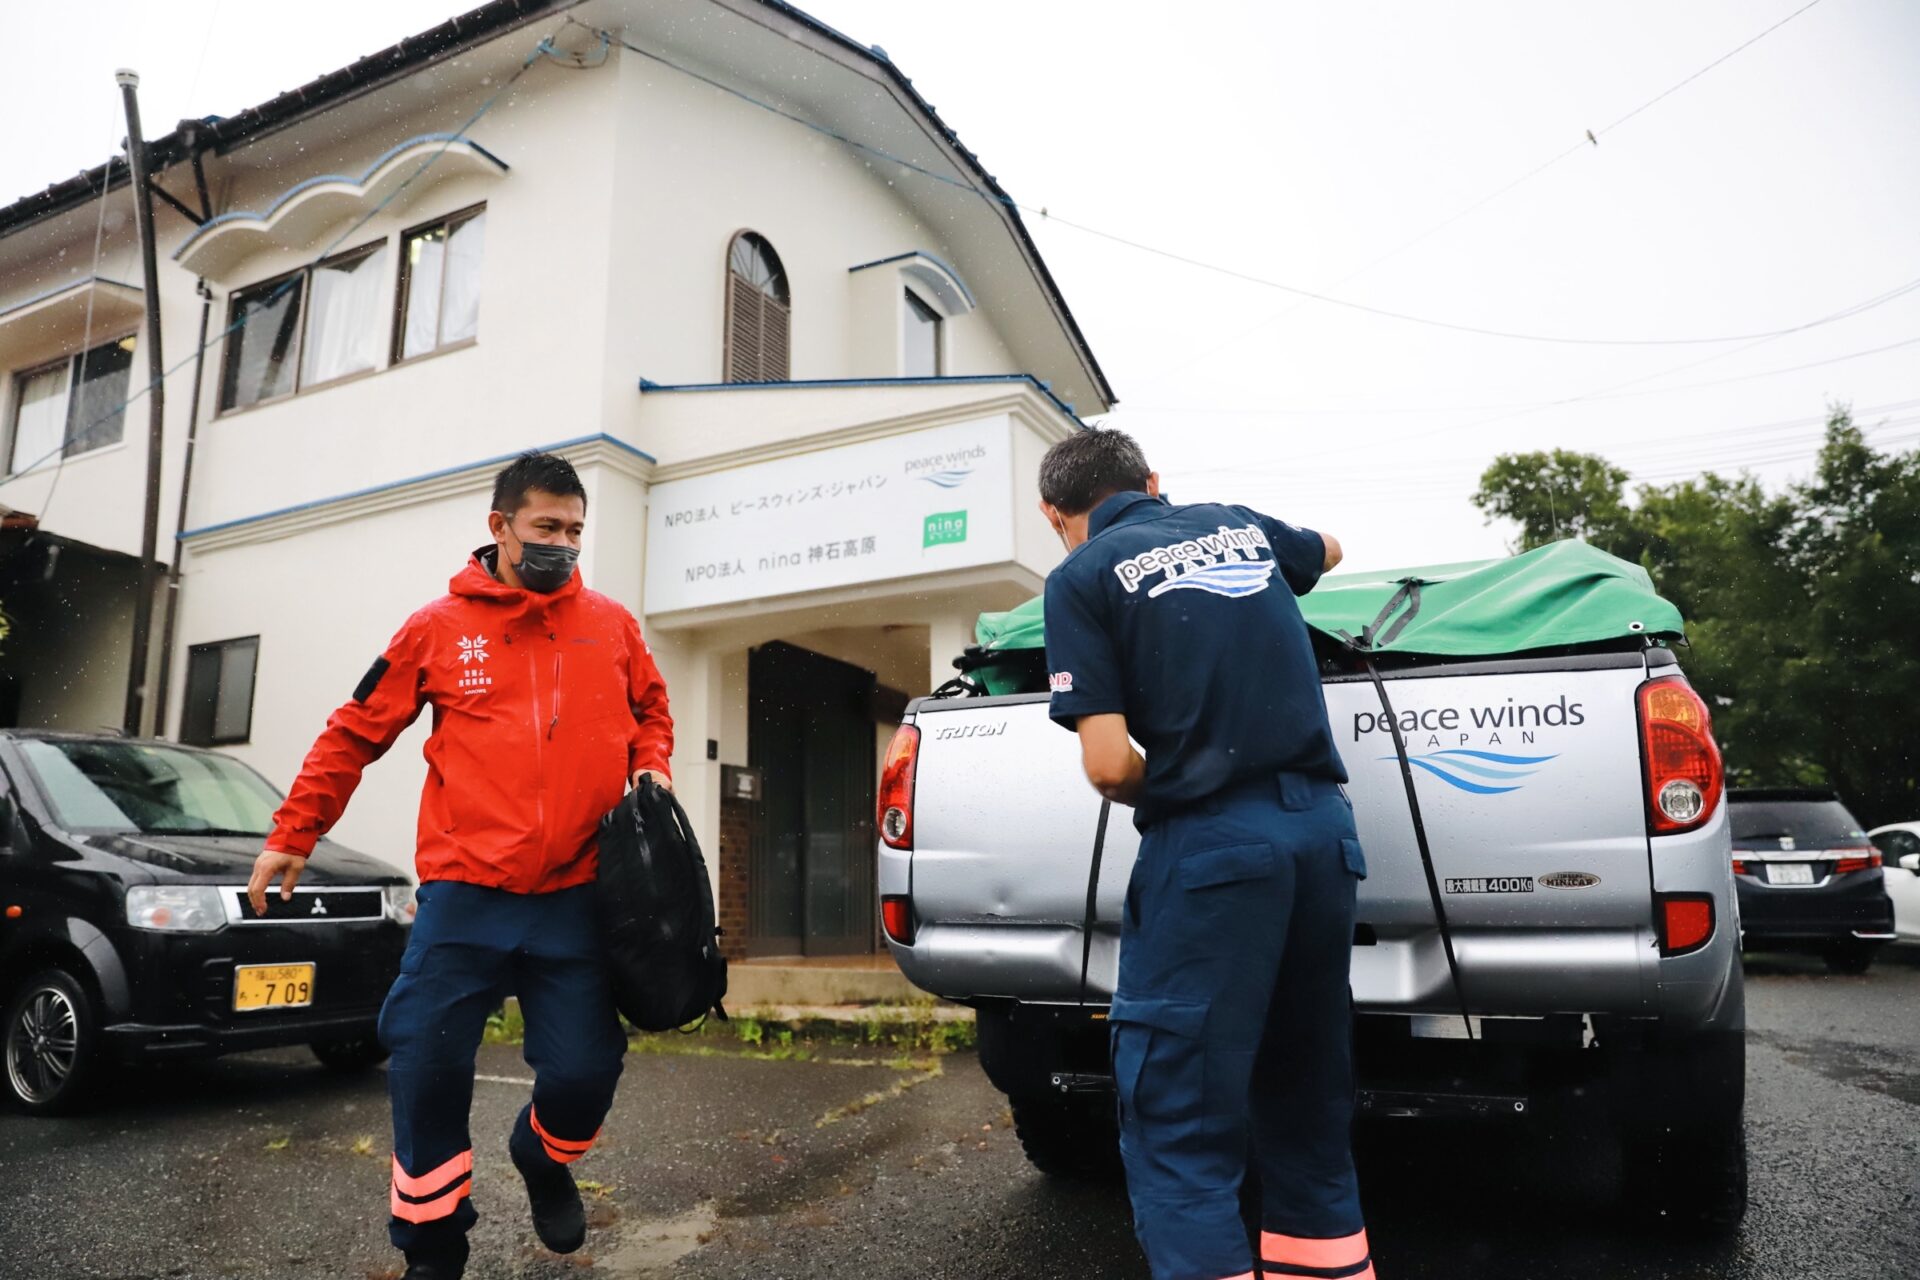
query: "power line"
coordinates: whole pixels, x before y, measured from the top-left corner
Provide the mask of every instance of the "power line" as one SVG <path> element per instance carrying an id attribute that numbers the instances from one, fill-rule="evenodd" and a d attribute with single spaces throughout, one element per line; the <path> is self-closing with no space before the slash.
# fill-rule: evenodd
<path id="1" fill-rule="evenodd" d="M 1238 409 L 1201 406 L 1183 407 L 1130 404 L 1113 415 L 1173 413 L 1201 416 L 1311 416 L 1428 415 L 1551 408 L 1578 402 L 1601 401 L 1682 392 L 1795 373 L 1877 355 L 1920 344 L 1920 334 L 1885 345 L 1800 364 L 1710 380 L 1637 390 L 1607 390 L 1565 399 L 1476 406 L 1407 406 L 1367 408 L 1333 406 Z M 1679 371 L 1670 369 L 1636 381 L 1645 381 Z"/>
<path id="2" fill-rule="evenodd" d="M 467 134 L 543 55 L 559 61 L 567 58 L 552 46 L 551 36 L 544 38 L 513 73 L 455 131 L 445 136 L 438 148 L 424 159 L 396 188 L 337 235 L 328 245 L 268 294 L 258 312 L 266 312 L 313 267 L 318 265 L 383 211 L 446 154 L 450 148 Z M 197 346 L 183 358 L 87 424 L 86 433 L 124 411 L 149 393 L 157 383 L 180 371 L 213 346 L 244 328 L 250 316 L 244 311 L 227 326 Z M 55 451 L 47 451 L 22 470 L 29 470 L 50 458 Z"/>
<path id="3" fill-rule="evenodd" d="M 1105 240 L 1223 276 L 1354 311 L 1453 332 L 1518 341 L 1577 346 L 1629 347 L 1710 345 L 1788 336 L 1848 317 L 1849 311 L 1778 329 L 1744 334 L 1674 338 L 1598 338 L 1528 333 L 1453 322 L 1375 306 L 1262 277 L 1114 233 L 1056 215 L 1046 206 L 1035 207 L 889 152 L 755 96 L 604 29 L 568 17 L 567 21 L 615 42 L 628 51 L 676 71 L 746 103 L 920 176 L 973 193 L 978 197 Z M 1893 295 L 1920 287 L 1920 277 L 1895 287 Z M 1609 127 L 1616 128 L 1638 110 Z"/>
<path id="4" fill-rule="evenodd" d="M 1333 282 L 1330 288 L 1336 288 L 1363 276 L 1379 265 L 1420 244 L 1574 155 L 1597 144 L 1597 138 L 1605 135 L 1724 63 L 1821 2 L 1812 0 L 1782 19 L 1598 131 L 1592 144 L 1584 137 L 1467 206 Z M 1219 344 L 1178 362 L 1173 371 L 1184 369 L 1221 351 L 1231 348 L 1253 334 L 1297 311 L 1306 304 L 1303 300 L 1270 315 Z"/>

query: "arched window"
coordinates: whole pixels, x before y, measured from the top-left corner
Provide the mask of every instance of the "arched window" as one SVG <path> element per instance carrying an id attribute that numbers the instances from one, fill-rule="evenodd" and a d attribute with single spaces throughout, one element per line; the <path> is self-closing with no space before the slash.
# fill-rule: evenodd
<path id="1" fill-rule="evenodd" d="M 754 232 L 740 232 L 729 247 L 723 368 L 726 382 L 779 382 L 790 378 L 790 297 L 786 275 L 777 254 L 767 240 Z"/>

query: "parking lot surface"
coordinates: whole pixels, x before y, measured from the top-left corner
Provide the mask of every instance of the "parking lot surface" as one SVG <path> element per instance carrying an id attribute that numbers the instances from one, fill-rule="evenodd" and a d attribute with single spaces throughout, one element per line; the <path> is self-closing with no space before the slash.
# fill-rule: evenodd
<path id="1" fill-rule="evenodd" d="M 476 1154 L 473 1280 L 546 1280 L 557 1277 L 861 1277 L 865 1280 L 970 1280 L 988 1277 L 1144 1277 L 1119 1188 L 1054 1184 L 1025 1165 L 1002 1102 L 967 1054 L 912 1060 L 819 1045 L 810 1057 L 741 1057 L 707 1039 L 633 1053 L 601 1143 L 579 1165 L 594 1227 L 583 1253 L 559 1259 L 536 1244 L 504 1140 L 530 1079 L 513 1046 L 483 1046 L 472 1116 Z M 1832 978 L 1811 964 L 1780 958 L 1750 964 L 1749 1134 L 1753 1203 L 1741 1231 L 1721 1244 L 1686 1242 L 1626 1221 L 1612 1208 L 1618 1164 L 1604 1140 L 1544 1154 L 1518 1131 L 1408 1122 L 1363 1130 L 1359 1156 L 1378 1273 L 1387 1280 L 1679 1280 L 1683 1278 L 1874 1280 L 1920 1274 L 1920 964 L 1892 959 L 1860 978 Z M 378 1280 L 399 1274 L 385 1235 L 388 1127 L 382 1075 L 330 1076 L 302 1052 L 284 1051 L 124 1074 L 93 1114 L 59 1121 L 0 1115 L 0 1276 L 47 1280 L 248 1277 Z"/>

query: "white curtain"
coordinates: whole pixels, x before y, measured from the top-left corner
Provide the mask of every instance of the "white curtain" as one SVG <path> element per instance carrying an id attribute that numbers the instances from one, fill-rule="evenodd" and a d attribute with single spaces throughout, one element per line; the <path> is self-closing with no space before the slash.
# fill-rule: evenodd
<path id="1" fill-rule="evenodd" d="M 439 305 L 445 261 L 446 233 L 444 228 L 437 229 L 414 237 L 407 242 L 408 263 L 402 351 L 403 358 L 433 350 L 438 344 Z"/>
<path id="2" fill-rule="evenodd" d="M 382 305 L 386 278 L 385 245 L 360 257 L 317 267 L 312 271 L 300 382 L 305 387 L 378 366 L 382 331 Z"/>
<path id="3" fill-rule="evenodd" d="M 17 384 L 17 401 L 8 472 L 16 473 L 53 459 L 64 443 L 67 414 L 68 364 L 63 364 L 20 379 Z"/>
<path id="4" fill-rule="evenodd" d="M 444 345 L 470 339 L 477 335 L 480 300 L 485 214 L 483 212 L 453 226 L 448 247 L 439 340 Z"/>

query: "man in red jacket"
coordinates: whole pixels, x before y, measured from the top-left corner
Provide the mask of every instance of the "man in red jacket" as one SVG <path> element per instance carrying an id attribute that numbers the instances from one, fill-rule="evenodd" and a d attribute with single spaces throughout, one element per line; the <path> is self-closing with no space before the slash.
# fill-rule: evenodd
<path id="1" fill-rule="evenodd" d="M 536 1231 L 546 1247 L 567 1254 L 585 1242 L 584 1214 L 568 1165 L 588 1151 L 611 1104 L 626 1043 L 599 955 L 591 907 L 597 821 L 648 773 L 667 786 L 672 729 L 665 686 L 632 613 L 606 596 L 585 589 L 575 568 L 586 514 L 586 492 L 570 463 L 550 455 L 527 453 L 497 476 L 488 524 L 495 543 L 476 552 L 444 595 L 409 618 L 311 749 L 253 871 L 249 891 L 257 913 L 274 879 L 287 899 L 316 841 L 337 823 L 366 766 L 381 756 L 428 704 L 434 709 L 417 835 L 418 911 L 398 977 L 380 1014 L 379 1035 L 392 1054 L 389 1075 L 394 1127 L 390 1237 L 408 1258 L 407 1280 L 458 1280 L 476 1213 L 468 1199 L 474 1161 L 467 1127 L 476 1052 L 488 1014 L 509 990 L 518 993 L 526 1027 L 524 1055 L 536 1076 L 531 1103 L 517 1117 L 508 1152 L 526 1182 Z"/>

